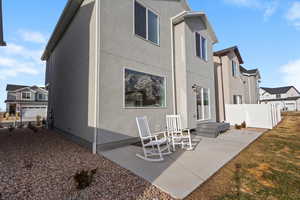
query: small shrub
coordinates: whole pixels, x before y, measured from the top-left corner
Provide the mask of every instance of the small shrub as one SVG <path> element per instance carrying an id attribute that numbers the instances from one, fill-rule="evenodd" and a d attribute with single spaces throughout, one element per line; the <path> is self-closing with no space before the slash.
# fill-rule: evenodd
<path id="1" fill-rule="evenodd" d="M 9 113 L 5 113 L 5 119 L 8 120 L 9 120 L 10 114 Z"/>
<path id="2" fill-rule="evenodd" d="M 29 122 L 27 127 L 33 131 L 34 132 L 38 132 L 38 130 L 34 125 L 33 126 L 31 122 Z"/>
<path id="3" fill-rule="evenodd" d="M 239 129 L 238 130 L 242 128 L 241 125 L 235 124 L 235 129 Z"/>
<path id="4" fill-rule="evenodd" d="M 244 121 L 241 125 L 242 128 L 247 128 L 246 122 Z"/>
<path id="5" fill-rule="evenodd" d="M 10 125 L 8 129 L 9 131 L 10 132 L 14 131 L 15 127 L 12 125 Z"/>
<path id="6" fill-rule="evenodd" d="M 46 127 L 47 123 L 47 121 L 44 117 L 42 121 L 42 126 L 45 127 Z"/>
<path id="7" fill-rule="evenodd" d="M 77 185 L 77 189 L 82 190 L 90 186 L 93 180 L 93 178 L 96 173 L 98 169 L 97 167 L 96 169 L 90 170 L 92 171 L 86 170 L 81 170 L 81 171 L 76 173 L 73 178 L 74 178 L 75 181 Z"/>
<path id="8" fill-rule="evenodd" d="M 38 127 L 41 126 L 41 121 L 42 117 L 38 115 L 37 117 L 36 115 L 36 124 Z"/>

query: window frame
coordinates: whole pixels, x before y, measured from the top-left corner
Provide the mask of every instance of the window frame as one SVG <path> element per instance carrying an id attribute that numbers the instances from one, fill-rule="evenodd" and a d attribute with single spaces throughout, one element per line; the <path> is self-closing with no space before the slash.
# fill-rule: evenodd
<path id="1" fill-rule="evenodd" d="M 281 99 L 282 97 L 282 95 L 280 94 L 276 94 L 276 99 Z"/>
<path id="2" fill-rule="evenodd" d="M 235 105 L 239 105 L 244 104 L 243 101 L 243 96 L 241 95 L 233 95 L 233 104 Z M 236 104 L 235 102 L 236 99 Z"/>
<path id="3" fill-rule="evenodd" d="M 26 92 L 21 92 L 21 99 L 24 100 L 31 100 L 32 98 L 31 92 L 28 92 L 24 91 Z M 29 98 L 23 98 L 23 94 L 29 94 Z"/>
<path id="4" fill-rule="evenodd" d="M 202 60 L 206 62 L 208 62 L 208 41 L 206 37 L 202 34 L 199 32 L 195 32 L 194 36 L 195 40 L 194 38 L 195 43 L 194 41 L 195 47 L 195 53 L 196 57 L 197 57 Z M 199 48 L 200 54 L 198 57 L 197 52 L 197 35 L 199 35 L 200 42 L 199 46 L 200 44 L 200 50 Z M 202 39 L 206 40 L 205 41 L 205 59 L 203 56 Z"/>
<path id="5" fill-rule="evenodd" d="M 123 109 L 167 109 L 168 107 L 167 102 L 167 76 L 165 75 L 158 74 L 150 72 L 146 72 L 146 71 L 135 68 L 129 67 L 124 66 L 126 67 L 123 67 L 123 71 L 122 75 L 124 77 L 122 78 L 123 84 Z M 126 69 L 129 70 L 138 72 L 147 74 L 164 78 L 164 95 L 165 97 L 164 102 L 164 106 L 158 107 L 153 106 L 141 107 L 127 107 L 126 104 L 126 86 L 125 81 Z"/>
<path id="6" fill-rule="evenodd" d="M 236 60 L 231 60 L 231 64 L 232 76 L 234 77 L 238 77 L 239 72 L 238 69 L 238 62 L 234 61 Z M 233 63 L 235 63 L 235 68 L 233 64 Z"/>
<path id="7" fill-rule="evenodd" d="M 158 13 L 143 2 L 142 2 L 139 0 L 133 0 L 133 34 L 137 37 L 157 46 L 160 46 L 160 15 Z M 138 4 L 146 9 L 146 38 L 143 37 L 137 34 L 136 35 L 135 26 L 135 3 L 139 3 Z M 157 43 L 153 42 L 154 41 L 149 40 L 149 23 L 148 16 L 149 11 L 150 11 L 157 16 Z"/>
<path id="8" fill-rule="evenodd" d="M 208 121 L 212 119 L 212 114 L 211 114 L 211 105 L 213 105 L 211 104 L 211 91 L 210 91 L 210 88 L 205 88 L 205 87 L 198 86 L 198 88 L 197 89 L 200 88 L 201 89 L 201 97 L 202 97 L 201 102 L 202 102 L 201 108 L 202 107 L 202 116 L 204 117 L 202 119 L 198 119 L 198 116 L 196 120 L 198 122 Z M 207 89 L 208 92 L 207 93 L 208 93 L 208 109 L 209 109 L 209 116 L 207 118 L 205 117 L 205 110 L 204 110 L 204 107 L 205 105 L 204 105 L 204 89 Z M 197 93 L 196 93 L 196 101 L 197 101 Z M 196 102 L 196 106 L 197 106 L 197 102 Z M 197 107 L 196 107 L 196 111 L 197 111 Z"/>

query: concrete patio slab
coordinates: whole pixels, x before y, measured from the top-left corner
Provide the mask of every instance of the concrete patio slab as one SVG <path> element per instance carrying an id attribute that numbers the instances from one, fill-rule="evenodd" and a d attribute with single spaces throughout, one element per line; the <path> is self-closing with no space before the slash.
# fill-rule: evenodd
<path id="1" fill-rule="evenodd" d="M 217 138 L 206 138 L 199 136 L 193 136 L 193 142 L 196 148 L 192 151 L 177 150 L 175 153 L 165 157 L 164 162 L 154 163 L 145 161 L 136 157 L 136 153 L 142 153 L 142 148 L 135 146 L 128 146 L 103 152 L 101 154 L 123 167 L 131 171 L 135 174 L 147 180 L 157 187 L 175 198 L 182 199 L 188 195 L 214 174 L 237 155 L 245 148 L 259 137 L 265 130 L 258 131 L 236 130 L 231 130 Z"/>

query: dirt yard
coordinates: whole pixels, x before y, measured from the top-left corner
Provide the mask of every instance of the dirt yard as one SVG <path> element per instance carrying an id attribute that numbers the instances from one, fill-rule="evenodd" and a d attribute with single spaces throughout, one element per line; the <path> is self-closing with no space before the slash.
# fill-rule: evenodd
<path id="1" fill-rule="evenodd" d="M 276 128 L 266 133 L 258 140 L 244 151 L 235 159 L 218 172 L 218 173 L 190 195 L 186 200 L 300 200 L 300 113 L 286 113 L 284 121 Z"/>
<path id="2" fill-rule="evenodd" d="M 1 129 L 0 132 L 0 200 L 65 200 L 69 199 L 84 200 L 117 200 L 136 199 L 140 200 L 157 199 L 172 199 L 170 197 L 147 182 L 108 160 L 97 155 L 93 155 L 85 149 L 65 139 L 56 133 L 41 129 L 36 133 L 28 129 L 17 129 L 10 133 L 6 130 Z M 99 167 L 91 186 L 84 190 L 80 191 L 76 189 L 73 177 L 76 172 L 83 169 L 90 170 Z M 79 196 L 81 198 L 74 198 Z"/>

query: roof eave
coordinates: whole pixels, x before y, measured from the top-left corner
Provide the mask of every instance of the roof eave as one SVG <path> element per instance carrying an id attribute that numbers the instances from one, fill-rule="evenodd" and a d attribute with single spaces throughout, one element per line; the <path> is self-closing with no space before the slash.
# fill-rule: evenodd
<path id="1" fill-rule="evenodd" d="M 191 18 L 195 18 L 200 17 L 204 19 L 204 23 L 205 23 L 210 34 L 212 38 L 213 42 L 213 44 L 215 44 L 219 42 L 217 37 L 208 19 L 208 18 L 204 12 L 197 12 L 189 11 L 185 11 L 174 18 L 172 19 L 172 23 L 175 25 L 180 23 L 185 20 Z"/>
<path id="2" fill-rule="evenodd" d="M 57 24 L 47 44 L 43 54 L 41 58 L 43 60 L 47 60 L 58 42 L 65 32 L 65 31 L 71 22 L 73 18 L 77 12 L 81 5 L 84 0 L 68 0 L 67 4 L 64 9 L 62 14 L 59 19 Z"/>

